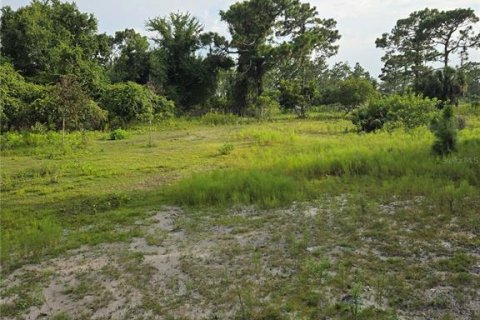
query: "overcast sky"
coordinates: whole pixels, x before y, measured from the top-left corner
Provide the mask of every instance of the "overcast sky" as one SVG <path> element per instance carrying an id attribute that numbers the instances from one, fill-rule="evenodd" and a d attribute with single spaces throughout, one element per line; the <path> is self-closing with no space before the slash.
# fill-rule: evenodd
<path id="1" fill-rule="evenodd" d="M 412 12 L 427 7 L 440 9 L 473 8 L 480 17 L 480 0 L 319 0 L 310 0 L 311 4 L 315 5 L 322 18 L 333 18 L 338 22 L 337 26 L 342 36 L 339 53 L 329 62 L 347 61 L 351 64 L 358 62 L 375 76 L 379 75 L 382 64 L 380 59 L 384 52 L 375 48 L 374 40 L 384 32 L 389 32 L 398 19 L 406 17 Z M 128 28 L 133 28 L 145 34 L 145 21 L 156 16 L 163 16 L 173 11 L 188 11 L 199 18 L 207 30 L 227 34 L 227 27 L 220 19 L 218 14 L 219 10 L 225 10 L 236 0 L 92 0 L 77 0 L 76 2 L 81 11 L 93 13 L 98 18 L 100 31 L 112 34 L 116 31 Z M 30 0 L 0 0 L 2 6 L 9 5 L 14 8 L 28 4 Z M 471 52 L 471 60 L 480 61 L 480 51 Z M 476 27 L 476 31 L 480 30 L 480 22 Z"/>

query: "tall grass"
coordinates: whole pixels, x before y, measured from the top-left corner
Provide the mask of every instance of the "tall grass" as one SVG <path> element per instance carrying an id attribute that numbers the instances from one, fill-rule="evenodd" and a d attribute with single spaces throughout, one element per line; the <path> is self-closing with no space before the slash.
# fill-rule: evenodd
<path id="1" fill-rule="evenodd" d="M 396 195 L 417 196 L 428 196 L 437 210 L 447 214 L 458 214 L 478 207 L 480 180 L 480 122 L 476 116 L 469 117 L 467 128 L 459 133 L 459 152 L 451 157 L 438 158 L 429 151 L 434 138 L 426 128 L 405 132 L 401 130 L 362 135 L 351 132 L 345 120 L 322 121 L 307 119 L 280 118 L 275 122 L 256 122 L 238 126 L 236 118 L 231 120 L 234 125 L 228 126 L 230 116 L 214 115 L 208 120 L 173 119 L 156 127 L 155 137 L 159 143 L 158 147 L 145 149 L 146 134 L 138 131 L 128 141 L 106 141 L 107 133 L 68 133 L 65 146 L 75 151 L 65 157 L 65 149 L 61 147 L 61 135 L 54 133 L 15 133 L 1 136 L 2 150 L 2 168 L 0 186 L 2 198 L 1 225 L 1 252 L 2 266 L 83 244 L 117 240 L 121 237 L 117 227 L 121 225 L 127 235 L 134 221 L 147 210 L 155 210 L 163 203 L 204 207 L 208 206 L 255 205 L 264 208 L 285 206 L 294 201 L 315 199 L 326 194 L 351 193 L 367 193 L 376 197 Z M 227 141 L 236 147 L 234 151 L 219 158 L 218 144 Z M 472 226 L 480 230 L 477 220 L 472 219 Z M 192 142 L 192 133 L 199 137 Z"/>
<path id="2" fill-rule="evenodd" d="M 25 257 L 33 258 L 42 256 L 46 250 L 50 250 L 59 244 L 63 235 L 63 228 L 51 218 L 46 217 L 40 220 L 35 220 L 26 225 L 19 231 L 1 232 L 0 256 L 2 260 L 2 264 L 7 265 L 12 261 L 19 260 Z"/>
<path id="3" fill-rule="evenodd" d="M 297 140 L 300 145 L 290 149 L 284 145 L 274 152 L 267 150 L 245 160 L 242 169 L 219 170 L 212 172 L 194 175 L 174 186 L 169 195 L 170 199 L 178 204 L 196 206 L 227 206 L 233 204 L 256 204 L 262 207 L 273 207 L 293 201 L 317 197 L 322 193 L 329 192 L 328 188 L 318 190 L 318 181 L 331 178 L 339 178 L 338 183 L 348 189 L 348 183 L 365 183 L 359 178 L 368 177 L 371 184 L 363 185 L 363 189 L 376 188 L 391 188 L 387 181 L 402 181 L 397 192 L 434 195 L 438 186 L 450 182 L 453 186 L 452 193 L 466 185 L 475 187 L 468 190 L 478 190 L 480 183 L 480 158 L 476 161 L 466 161 L 480 154 L 480 145 L 477 140 L 470 140 L 471 133 L 466 132 L 459 153 L 453 158 L 440 158 L 433 155 L 430 151 L 431 136 L 424 128 L 414 133 L 397 132 L 393 134 L 385 133 L 359 136 L 347 133 L 344 138 L 310 143 Z M 270 145 L 272 141 L 292 141 L 289 135 L 273 131 L 259 130 L 248 135 L 264 146 Z M 425 184 L 418 184 L 421 179 Z M 242 139 L 247 135 L 241 134 Z"/>
<path id="4" fill-rule="evenodd" d="M 271 171 L 266 172 L 256 169 L 245 171 L 237 169 L 215 171 L 208 174 L 198 174 L 189 179 L 179 182 L 171 191 L 170 196 L 173 201 L 179 204 L 186 205 L 195 205 L 210 206 L 225 205 L 248 204 L 255 204 L 261 207 L 275 207 L 292 201 L 300 197 L 302 186 L 292 177 Z"/>

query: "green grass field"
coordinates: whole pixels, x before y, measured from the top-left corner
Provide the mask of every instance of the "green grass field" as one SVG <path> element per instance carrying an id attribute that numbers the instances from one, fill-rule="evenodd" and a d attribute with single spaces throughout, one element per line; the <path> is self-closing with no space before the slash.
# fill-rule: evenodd
<path id="1" fill-rule="evenodd" d="M 126 140 L 110 140 L 107 132 L 70 133 L 63 145 L 60 133 L 2 135 L 1 168 L 1 227 L 2 317 L 23 319 L 39 314 L 55 319 L 204 319 L 480 319 L 480 116 L 466 107 L 459 110 L 467 119 L 467 127 L 459 133 L 459 152 L 447 158 L 439 158 L 431 154 L 433 137 L 426 127 L 414 130 L 358 134 L 352 124 L 339 113 L 324 111 L 301 120 L 285 115 L 264 123 L 230 116 L 208 115 L 200 119 L 176 119 L 156 124 L 151 132 L 148 127 L 131 128 Z M 86 270 L 74 270 L 67 276 L 58 273 L 70 264 L 88 265 Z M 56 304 L 51 291 L 60 292 L 64 302 Z M 124 308 L 116 314 L 112 306 L 120 301 Z"/>

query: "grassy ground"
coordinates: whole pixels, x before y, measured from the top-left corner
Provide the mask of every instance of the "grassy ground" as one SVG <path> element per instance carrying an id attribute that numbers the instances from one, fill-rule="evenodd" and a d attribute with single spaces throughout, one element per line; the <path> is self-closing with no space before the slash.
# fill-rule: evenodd
<path id="1" fill-rule="evenodd" d="M 34 319 L 41 315 L 57 319 L 205 318 L 278 319 L 480 319 L 480 241 L 480 117 L 465 108 L 460 111 L 467 117 L 467 128 L 460 133 L 459 151 L 455 156 L 442 159 L 432 156 L 430 150 L 433 138 L 425 127 L 409 132 L 399 131 L 357 135 L 351 124 L 339 114 L 323 112 L 304 120 L 285 117 L 262 123 L 232 117 L 208 116 L 200 120 L 175 120 L 157 125 L 150 134 L 147 127 L 130 130 L 128 140 L 110 141 L 106 133 L 69 134 L 64 145 L 57 133 L 2 136 L 2 208 L 1 212 L 2 316 Z"/>

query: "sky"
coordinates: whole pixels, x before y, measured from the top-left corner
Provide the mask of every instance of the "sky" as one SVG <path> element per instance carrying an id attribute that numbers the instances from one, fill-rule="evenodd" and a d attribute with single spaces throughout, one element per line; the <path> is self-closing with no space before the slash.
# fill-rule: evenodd
<path id="1" fill-rule="evenodd" d="M 311 4 L 317 7 L 320 17 L 325 18 L 334 18 L 337 22 L 337 27 L 342 37 L 339 42 L 340 48 L 338 54 L 329 60 L 330 64 L 340 61 L 347 61 L 353 66 L 357 61 L 370 72 L 372 76 L 378 76 L 381 72 L 383 51 L 375 47 L 375 39 L 392 29 L 398 19 L 407 17 L 411 12 L 423 9 L 427 7 L 448 10 L 459 8 L 472 8 L 480 17 L 480 0 L 309 0 Z M 81 11 L 92 13 L 98 18 L 99 31 L 114 35 L 114 31 L 132 28 L 143 34 L 150 36 L 145 29 L 145 22 L 150 18 L 167 15 L 171 12 L 189 12 L 198 18 L 205 26 L 205 30 L 218 32 L 224 35 L 228 34 L 226 25 L 220 20 L 218 12 L 226 9 L 237 0 L 90 0 L 77 0 L 76 3 Z M 30 0 L 0 0 L 1 6 L 8 5 L 15 9 L 28 4 Z M 471 51 L 471 60 L 480 62 L 480 49 L 475 52 Z M 480 22 L 474 29 L 480 32 Z"/>

